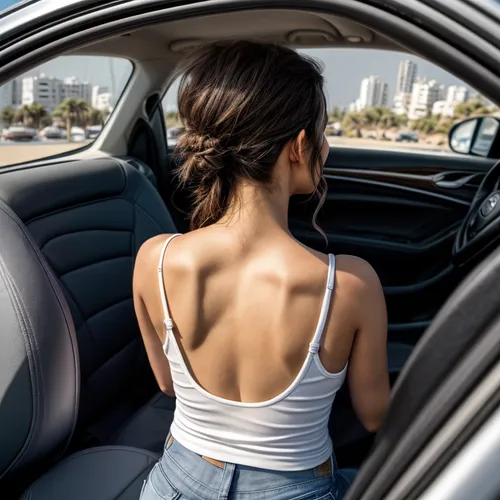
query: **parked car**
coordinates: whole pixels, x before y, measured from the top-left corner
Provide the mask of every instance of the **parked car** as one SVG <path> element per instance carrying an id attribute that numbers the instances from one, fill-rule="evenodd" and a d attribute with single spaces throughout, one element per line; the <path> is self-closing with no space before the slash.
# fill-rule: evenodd
<path id="1" fill-rule="evenodd" d="M 66 132 L 64 129 L 53 126 L 48 126 L 41 130 L 40 135 L 42 137 L 55 140 L 58 139 L 64 139 L 66 136 Z"/>
<path id="2" fill-rule="evenodd" d="M 96 125 L 92 126 L 88 126 L 86 129 L 86 138 L 89 140 L 93 140 L 97 138 L 101 132 L 103 127 L 100 125 Z"/>
<path id="3" fill-rule="evenodd" d="M 64 54 L 121 58 L 133 68 L 124 90 L 98 140 L 54 156 L 17 164 L 0 161 L 0 310 L 0 498 L 89 500 L 138 498 L 144 481 L 162 452 L 176 402 L 158 391 L 143 348 L 132 303 L 132 272 L 138 248 L 147 239 L 162 233 L 188 232 L 185 211 L 191 202 L 173 174 L 176 162 L 171 144 L 177 132 L 167 134 L 161 101 L 180 59 L 188 48 L 219 38 L 260 37 L 300 49 L 390 50 L 422 56 L 500 104 L 500 4 L 476 0 L 310 2 L 252 1 L 65 1 L 42 0 L 21 2 L 0 14 L 0 85 Z M 361 467 L 346 500 L 492 500 L 500 497 L 500 321 L 500 204 L 498 198 L 500 149 L 497 134 L 482 138 L 489 144 L 476 143 L 482 121 L 471 123 L 470 149 L 447 154 L 407 149 L 332 147 L 324 172 L 329 191 L 319 219 L 328 238 L 328 244 L 311 229 L 311 214 L 315 207 L 302 198 L 292 201 L 288 224 L 294 237 L 318 251 L 353 254 L 370 261 L 382 279 L 389 317 L 388 366 L 394 390 L 385 424 L 375 437 L 357 422 L 347 390 L 340 391 L 335 400 L 331 433 L 339 465 Z M 450 132 L 450 148 L 456 138 L 456 128 Z"/>
<path id="4" fill-rule="evenodd" d="M 37 137 L 37 131 L 32 128 L 21 126 L 12 126 L 4 130 L 3 135 L 5 140 L 14 141 L 31 141 Z"/>
<path id="5" fill-rule="evenodd" d="M 415 143 L 419 142 L 419 138 L 417 133 L 415 132 L 401 132 L 396 136 L 395 141 L 398 142 L 410 142 Z"/>

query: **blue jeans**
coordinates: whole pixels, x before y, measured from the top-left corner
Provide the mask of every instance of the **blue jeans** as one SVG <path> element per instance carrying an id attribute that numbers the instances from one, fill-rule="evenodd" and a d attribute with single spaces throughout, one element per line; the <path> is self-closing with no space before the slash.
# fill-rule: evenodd
<path id="1" fill-rule="evenodd" d="M 341 500 L 354 479 L 356 471 L 351 469 L 335 470 L 333 457 L 318 467 L 304 471 L 283 472 L 225 463 L 198 455 L 185 448 L 169 436 L 163 456 L 151 471 L 141 493 L 140 500 L 294 500 L 330 499 Z"/>

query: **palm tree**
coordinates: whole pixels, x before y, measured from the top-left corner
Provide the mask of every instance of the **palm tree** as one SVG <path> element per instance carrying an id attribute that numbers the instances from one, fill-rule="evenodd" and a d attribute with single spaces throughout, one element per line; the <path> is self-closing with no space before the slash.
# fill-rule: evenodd
<path id="1" fill-rule="evenodd" d="M 41 121 L 48 114 L 45 108 L 40 104 L 36 102 L 28 106 L 28 112 L 30 116 L 30 121 L 34 128 L 38 130 L 40 129 Z"/>
<path id="2" fill-rule="evenodd" d="M 88 102 L 82 99 L 78 99 L 77 102 L 77 122 L 81 127 L 85 127 L 88 123 L 88 119 L 89 113 L 91 108 Z"/>
<path id="3" fill-rule="evenodd" d="M 12 107 L 8 106 L 2 109 L 1 121 L 5 124 L 7 128 L 11 126 L 14 123 L 15 119 L 16 112 Z"/>
<path id="4" fill-rule="evenodd" d="M 24 126 L 28 126 L 31 125 L 32 119 L 31 115 L 30 106 L 28 105 L 24 105 L 17 109 L 17 110 L 15 114 L 15 118 L 14 118 L 16 122 L 22 122 Z"/>
<path id="5" fill-rule="evenodd" d="M 88 113 L 89 107 L 88 103 L 84 100 L 71 98 L 68 98 L 60 104 L 53 113 L 53 116 L 63 118 L 66 123 L 67 140 L 71 143 L 71 130 L 74 123 L 81 124 L 84 120 L 84 116 Z"/>
<path id="6" fill-rule="evenodd" d="M 86 125 L 104 125 L 105 117 L 104 112 L 101 110 L 94 108 L 90 108 L 87 113 L 86 120 Z"/>

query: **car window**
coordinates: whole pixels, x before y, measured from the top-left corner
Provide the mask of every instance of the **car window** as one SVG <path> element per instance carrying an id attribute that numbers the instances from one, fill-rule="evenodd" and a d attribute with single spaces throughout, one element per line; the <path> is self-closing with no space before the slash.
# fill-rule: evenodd
<path id="1" fill-rule="evenodd" d="M 119 99 L 133 70 L 132 62 L 124 59 L 101 56 L 62 56 L 38 67 L 28 73 L 24 74 L 0 87 L 0 166 L 15 164 L 57 155 L 88 146 L 98 137 Z"/>
<path id="2" fill-rule="evenodd" d="M 428 61 L 402 52 L 368 49 L 348 49 L 326 48 L 298 51 L 323 62 L 329 111 L 329 118 L 326 133 L 331 146 L 371 148 L 405 148 L 429 151 L 449 151 L 448 133 L 454 123 L 475 115 L 498 113 L 496 106 L 458 79 Z M 177 112 L 177 101 L 178 81 L 168 91 L 163 102 L 165 110 L 169 145 L 175 144 L 176 139 L 182 131 Z"/>

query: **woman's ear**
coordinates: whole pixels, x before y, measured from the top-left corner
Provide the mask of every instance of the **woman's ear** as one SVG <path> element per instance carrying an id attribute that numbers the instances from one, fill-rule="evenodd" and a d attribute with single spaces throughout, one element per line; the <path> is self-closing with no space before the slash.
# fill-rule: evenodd
<path id="1" fill-rule="evenodd" d="M 301 130 L 296 138 L 291 142 L 289 152 L 289 160 L 292 165 L 299 166 L 307 163 L 307 139 L 305 130 Z"/>

